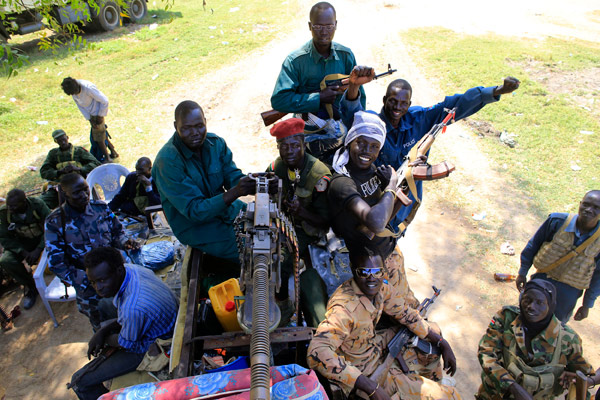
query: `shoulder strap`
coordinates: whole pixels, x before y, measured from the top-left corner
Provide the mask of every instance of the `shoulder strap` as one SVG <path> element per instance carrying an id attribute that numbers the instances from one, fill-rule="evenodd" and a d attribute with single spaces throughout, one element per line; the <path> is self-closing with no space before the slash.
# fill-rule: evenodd
<path id="1" fill-rule="evenodd" d="M 559 362 L 561 353 L 562 345 L 562 341 L 564 330 L 562 324 L 559 324 L 559 331 L 557 339 L 555 344 L 555 348 L 551 362 L 551 364 L 556 364 Z"/>
<path id="2" fill-rule="evenodd" d="M 572 250 L 568 253 L 547 267 L 543 269 L 538 269 L 538 272 L 547 272 L 552 270 L 562 264 L 568 261 L 577 255 L 578 255 L 597 239 L 600 237 L 600 226 L 594 234 L 576 248 Z M 575 214 L 571 214 L 565 222 L 559 231 L 560 232 L 564 231 L 571 222 L 575 216 Z"/>

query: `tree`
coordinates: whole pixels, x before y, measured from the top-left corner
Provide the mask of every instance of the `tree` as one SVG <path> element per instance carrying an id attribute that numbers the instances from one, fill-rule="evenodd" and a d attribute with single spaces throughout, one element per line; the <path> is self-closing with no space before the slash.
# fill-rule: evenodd
<path id="1" fill-rule="evenodd" d="M 136 22 L 143 18 L 146 13 L 146 0 L 71 0 L 66 4 L 59 0 L 0 0 L 0 61 L 2 68 L 9 77 L 17 75 L 19 69 L 29 62 L 26 54 L 10 44 L 8 40 L 12 34 L 39 31 L 38 36 L 40 40 L 38 46 L 40 50 L 55 52 L 63 46 L 67 45 L 70 52 L 89 45 L 82 35 L 82 26 L 105 30 L 111 30 L 120 25 L 120 14 L 124 13 L 128 18 Z M 174 0 L 164 0 L 166 10 L 172 7 Z M 56 35 L 48 35 L 45 28 L 50 29 Z"/>

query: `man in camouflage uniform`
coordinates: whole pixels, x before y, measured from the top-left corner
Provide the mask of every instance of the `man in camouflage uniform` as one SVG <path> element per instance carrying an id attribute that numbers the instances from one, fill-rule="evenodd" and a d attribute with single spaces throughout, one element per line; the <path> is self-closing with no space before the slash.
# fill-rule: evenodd
<path id="1" fill-rule="evenodd" d="M 433 398 L 438 399 L 460 399 L 461 397 L 455 389 L 412 374 L 406 375 L 394 363 L 385 377 L 383 386 L 369 378 L 384 360 L 384 354 L 387 344 L 394 334 L 394 330 L 389 329 L 382 333 L 376 333 L 375 326 L 384 312 L 404 325 L 420 338 L 436 343 L 442 352 L 446 370 L 452 375 L 456 370 L 456 360 L 449 343 L 433 330 L 414 308 L 408 306 L 395 288 L 384 281 L 382 256 L 369 254 L 364 248 L 350 246 L 349 250 L 353 277 L 338 288 L 329 300 L 325 319 L 319 326 L 309 346 L 307 359 L 309 367 L 316 370 L 328 379 L 339 384 L 347 396 L 354 388 L 362 398 L 421 400 Z"/>
<path id="2" fill-rule="evenodd" d="M 305 122 L 299 118 L 290 118 L 275 125 L 269 133 L 276 138 L 280 156 L 267 168 L 267 172 L 274 172 L 282 181 L 284 197 L 283 201 L 285 209 L 292 218 L 298 240 L 299 254 L 308 269 L 300 276 L 300 294 L 302 306 L 308 326 L 316 327 L 324 318 L 326 307 L 326 289 L 317 271 L 311 267 L 308 246 L 326 234 L 329 227 L 328 214 L 329 213 L 326 193 L 331 177 L 330 169 L 322 162 L 305 152 L 304 133 Z M 293 269 L 293 258 L 286 252 L 282 266 L 282 286 L 276 297 L 282 313 L 282 322 L 288 321 L 293 312 L 293 305 L 289 299 L 287 282 Z"/>
<path id="3" fill-rule="evenodd" d="M 45 241 L 48 254 L 49 267 L 62 281 L 74 286 L 76 293 L 78 310 L 89 318 L 94 330 L 99 329 L 99 324 L 115 311 L 110 300 L 100 305 L 100 298 L 90 284 L 84 269 L 83 260 L 86 253 L 93 248 L 104 246 L 110 246 L 121 249 L 137 247 L 136 241 L 126 238 L 122 225 L 114 214 L 103 201 L 89 201 L 89 186 L 82 176 L 75 173 L 71 173 L 61 177 L 60 186 L 66 196 L 66 203 L 50 214 L 46 221 Z"/>
<path id="4" fill-rule="evenodd" d="M 573 373 L 579 370 L 588 375 L 594 372 L 592 366 L 584 359 L 581 340 L 577 334 L 568 326 L 563 326 L 553 313 L 556 302 L 556 290 L 552 284 L 540 279 L 532 279 L 526 285 L 520 299 L 520 307 L 512 306 L 504 306 L 493 318 L 479 344 L 478 357 L 483 370 L 481 375 L 482 383 L 476 396 L 479 400 L 500 400 L 504 398 L 527 399 L 534 395 L 536 399 L 553 399 L 564 392 L 561 376 L 566 371 Z M 548 387 L 542 388 L 540 382 L 544 383 Z M 550 300 L 544 303 L 544 296 Z"/>
<path id="5" fill-rule="evenodd" d="M 33 265 L 37 263 L 44 248 L 44 221 L 51 212 L 43 201 L 35 197 L 27 198 L 26 193 L 19 189 L 12 189 L 7 196 L 6 204 L 0 207 L 0 242 L 5 249 L 0 260 L 0 266 L 12 277 L 25 288 L 24 308 L 29 309 L 34 305 L 37 295 L 37 290 L 32 275 L 26 268 L 23 262 Z"/>
<path id="6" fill-rule="evenodd" d="M 57 129 L 52 134 L 53 139 L 60 147 L 51 149 L 40 169 L 40 174 L 42 178 L 50 181 L 50 188 L 41 196 L 51 210 L 58 206 L 58 193 L 55 187 L 61 176 L 71 172 L 75 172 L 81 175 L 85 178 L 93 169 L 101 164 L 92 154 L 82 147 L 72 145 L 69 141 L 69 138 L 63 130 Z"/>

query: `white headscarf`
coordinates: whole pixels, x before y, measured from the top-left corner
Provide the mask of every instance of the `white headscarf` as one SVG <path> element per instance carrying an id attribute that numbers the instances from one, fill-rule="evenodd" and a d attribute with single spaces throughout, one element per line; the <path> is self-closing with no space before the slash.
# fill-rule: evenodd
<path id="1" fill-rule="evenodd" d="M 344 147 L 338 149 L 334 156 L 332 166 L 335 172 L 348 176 L 350 175 L 346 169 L 346 165 L 349 161 L 349 153 L 348 148 L 350 143 L 360 136 L 364 136 L 375 139 L 380 143 L 380 150 L 385 142 L 386 134 L 386 127 L 383 121 L 374 113 L 362 111 L 358 111 L 354 115 L 353 125 L 346 136 L 344 143 Z"/>

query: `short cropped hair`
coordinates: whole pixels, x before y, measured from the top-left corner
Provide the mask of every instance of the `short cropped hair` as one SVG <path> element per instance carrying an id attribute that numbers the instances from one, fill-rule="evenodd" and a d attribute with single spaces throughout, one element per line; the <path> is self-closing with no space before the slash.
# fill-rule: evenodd
<path id="1" fill-rule="evenodd" d="M 322 11 L 329 9 L 332 9 L 334 14 L 334 18 L 336 17 L 336 13 L 335 9 L 332 4 L 331 4 L 327 2 L 319 2 L 312 6 L 312 7 L 309 14 L 309 19 L 312 21 L 314 17 L 316 17 L 317 12 Z"/>
<path id="2" fill-rule="evenodd" d="M 26 197 L 26 195 L 24 191 L 20 189 L 16 188 L 14 188 L 7 193 L 7 199 L 12 198 L 25 199 Z"/>
<path id="3" fill-rule="evenodd" d="M 139 158 L 136 163 L 136 167 L 138 165 L 143 165 L 147 164 L 148 165 L 152 165 L 150 158 L 144 156 L 144 157 Z"/>
<path id="4" fill-rule="evenodd" d="M 61 86 L 64 92 L 68 95 L 72 95 L 77 94 L 80 88 L 80 86 L 76 80 L 70 77 L 68 77 L 63 79 Z"/>
<path id="5" fill-rule="evenodd" d="M 349 253 L 351 268 L 353 270 L 360 267 L 359 262 L 358 264 L 359 259 L 364 258 L 373 257 L 379 255 L 381 256 L 380 252 L 376 248 L 372 248 L 369 244 L 360 244 L 352 242 L 347 242 L 346 245 Z"/>
<path id="6" fill-rule="evenodd" d="M 76 182 L 80 179 L 83 179 L 83 177 L 77 173 L 76 172 L 72 172 L 61 176 L 60 180 L 60 184 L 61 188 L 70 187 Z"/>
<path id="7" fill-rule="evenodd" d="M 396 79 L 389 84 L 386 91 L 386 96 L 388 96 L 393 88 L 397 88 L 400 90 L 408 90 L 411 94 L 412 97 L 412 88 L 408 81 L 407 81 L 403 79 Z"/>
<path id="8" fill-rule="evenodd" d="M 84 267 L 87 269 L 95 267 L 99 265 L 103 262 L 106 262 L 109 266 L 112 272 L 116 272 L 119 267 L 124 265 L 124 261 L 120 251 L 111 247 L 105 246 L 93 249 L 86 254 L 84 258 Z"/>
<path id="9" fill-rule="evenodd" d="M 189 100 L 185 100 L 177 105 L 177 106 L 174 113 L 175 121 L 178 121 L 186 115 L 191 111 L 196 109 L 200 109 L 203 113 L 202 109 L 199 104 L 193 101 Z"/>

